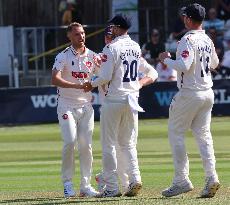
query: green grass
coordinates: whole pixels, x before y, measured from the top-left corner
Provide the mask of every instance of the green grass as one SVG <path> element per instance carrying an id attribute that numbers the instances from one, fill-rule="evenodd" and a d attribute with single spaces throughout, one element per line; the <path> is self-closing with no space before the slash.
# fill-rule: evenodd
<path id="1" fill-rule="evenodd" d="M 189 204 L 193 205 L 200 204 L 230 204 L 230 117 L 224 117 L 222 118 L 213 118 L 212 125 L 212 131 L 217 161 L 217 169 L 221 183 L 221 188 L 217 193 L 215 197 L 211 199 L 201 199 L 197 198 L 204 184 L 204 175 L 201 161 L 196 143 L 190 132 L 187 133 L 186 140 L 187 149 L 190 161 L 190 177 L 195 187 L 194 191 L 177 197 L 169 198 L 163 198 L 160 193 L 162 189 L 170 185 L 173 175 L 173 167 L 171 154 L 167 136 L 167 120 L 163 119 L 151 120 L 139 120 L 138 154 L 143 183 L 143 190 L 140 196 L 132 198 L 123 197 L 119 198 L 103 199 L 94 199 L 76 198 L 67 200 L 63 199 L 60 175 L 61 153 L 62 143 L 58 124 L 34 125 L 11 127 L 0 127 L 0 204 L 107 204 L 117 204 L 121 205 L 128 204 L 171 204 L 175 205 L 180 204 Z M 101 170 L 101 148 L 99 138 L 99 124 L 96 123 L 94 135 L 93 154 L 94 152 L 93 176 Z M 76 159 L 76 172 L 74 182 L 76 189 L 79 190 L 79 163 Z M 92 180 L 93 186 L 96 186 L 94 180 Z"/>

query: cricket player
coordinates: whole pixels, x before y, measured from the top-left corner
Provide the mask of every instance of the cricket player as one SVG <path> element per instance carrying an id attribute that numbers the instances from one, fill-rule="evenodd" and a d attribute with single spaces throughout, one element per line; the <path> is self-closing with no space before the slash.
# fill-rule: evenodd
<path id="1" fill-rule="evenodd" d="M 119 144 L 115 145 L 117 158 L 117 173 L 121 181 L 122 193 L 128 192 L 129 180 L 127 172 L 127 166 L 124 161 L 121 153 L 119 145 L 117 145 Z M 139 73 L 141 73 L 141 77 L 145 76 L 149 76 L 151 77 L 153 82 L 158 78 L 158 74 L 156 70 L 143 58 L 141 56 L 140 62 Z M 103 174 L 103 170 L 101 173 L 97 174 L 95 178 L 98 185 L 98 191 L 101 192 L 106 188 Z M 106 27 L 105 31 L 104 40 L 106 45 L 110 44 L 111 42 L 114 38 L 112 31 L 112 27 L 110 25 Z M 103 85 L 98 87 L 100 99 L 102 105 L 104 101 L 108 91 L 108 83 L 107 85 Z M 136 132 L 138 132 L 138 127 L 136 127 Z M 136 138 L 136 142 L 137 144 L 137 140 Z"/>
<path id="2" fill-rule="evenodd" d="M 118 144 L 115 145 L 118 163 L 117 164 L 117 173 L 120 179 L 122 190 L 123 193 L 127 191 L 128 190 L 129 182 L 128 176 L 126 172 L 126 167 L 127 167 L 123 159 L 123 157 L 121 157 L 120 148 Z M 96 184 L 97 182 L 98 190 L 99 192 L 103 192 L 106 187 L 105 183 L 104 178 L 103 170 L 95 176 Z M 112 32 L 112 28 L 110 25 L 106 27 L 104 33 L 104 39 L 105 45 L 107 45 L 111 43 L 111 42 L 114 38 L 114 36 Z M 100 101 L 102 105 L 103 104 L 106 94 L 107 96 L 108 88 L 108 84 L 104 84 L 104 85 L 98 87 Z M 104 59 L 103 58 L 103 53 L 101 53 L 101 58 L 98 59 L 100 60 Z M 101 61 L 99 62 L 101 65 Z"/>
<path id="3" fill-rule="evenodd" d="M 210 71 L 218 66 L 219 61 L 212 40 L 206 35 L 204 30 L 202 30 L 202 22 L 205 17 L 205 8 L 198 4 L 194 3 L 186 7 L 183 12 L 184 18 L 184 23 L 188 31 L 182 38 L 178 45 L 176 56 L 176 60 L 170 59 L 170 53 L 166 52 L 160 54 L 160 59 L 163 63 L 177 71 L 177 84 L 179 91 L 172 100 L 169 110 L 168 133 L 174 161 L 175 175 L 173 181 L 172 186 L 162 192 L 162 195 L 168 197 L 175 196 L 192 190 L 193 186 L 189 178 L 189 161 L 186 152 L 184 141 L 184 134 L 190 127 L 198 145 L 200 153 L 202 159 L 206 177 L 206 183 L 200 197 L 207 198 L 213 197 L 220 186 L 215 167 L 216 160 L 215 160 L 212 136 L 210 131 L 211 113 L 214 101 L 214 94 L 212 88 L 213 84 Z"/>
<path id="4" fill-rule="evenodd" d="M 80 196 L 92 197 L 99 193 L 90 185 L 90 183 L 92 168 L 92 136 L 94 125 L 94 111 L 91 104 L 92 97 L 91 92 L 85 93 L 83 87 L 83 83 L 90 80 L 93 75 L 96 72 L 97 66 L 95 59 L 97 54 L 85 47 L 85 32 L 81 24 L 74 22 L 69 25 L 67 29 L 67 35 L 71 43 L 71 46 L 67 48 L 56 56 L 55 62 L 53 66 L 52 75 L 52 84 L 58 86 L 58 101 L 57 112 L 63 140 L 62 165 L 62 179 L 64 186 L 64 197 L 72 197 L 76 195 L 73 185 L 73 178 L 75 166 L 75 157 L 74 152 L 77 143 L 78 148 L 80 164 L 81 181 L 80 188 Z"/>
<path id="5" fill-rule="evenodd" d="M 101 109 L 101 136 L 103 160 L 103 171 L 106 188 L 98 197 L 113 197 L 121 195 L 118 185 L 117 172 L 117 165 L 116 144 L 118 144 L 120 148 L 121 154 L 127 166 L 127 171 L 129 182 L 129 186 L 125 196 L 136 196 L 142 187 L 141 178 L 138 163 L 136 146 L 138 121 L 138 111 L 143 111 L 138 102 L 139 89 L 143 86 L 153 82 L 153 80 L 150 75 L 143 78 L 139 81 L 138 77 L 138 73 L 140 65 L 141 51 L 140 46 L 130 38 L 127 32 L 131 25 L 130 19 L 126 16 L 122 15 L 117 15 L 109 21 L 112 27 L 112 32 L 115 36 L 115 39 L 108 45 L 104 46 L 102 62 L 98 77 L 92 83 L 93 87 L 109 84 L 107 93 Z"/>

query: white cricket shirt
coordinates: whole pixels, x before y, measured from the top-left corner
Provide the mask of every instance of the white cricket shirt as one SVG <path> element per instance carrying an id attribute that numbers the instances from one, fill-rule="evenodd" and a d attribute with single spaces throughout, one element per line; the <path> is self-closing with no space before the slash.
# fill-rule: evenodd
<path id="1" fill-rule="evenodd" d="M 195 90 L 205 90 L 211 88 L 213 84 L 210 69 L 214 69 L 218 66 L 219 60 L 216 53 L 214 45 L 211 39 L 206 35 L 204 30 L 191 30 L 184 35 L 178 45 L 176 56 L 176 60 L 174 60 L 167 58 L 163 61 L 167 66 L 172 68 L 177 71 L 177 85 L 179 89 L 184 88 Z"/>
<path id="2" fill-rule="evenodd" d="M 157 72 L 152 65 L 150 65 L 142 56 L 140 59 L 139 73 L 143 74 L 144 78 L 146 76 L 152 78 L 154 80 L 158 78 L 158 74 Z M 107 95 L 108 89 L 108 84 L 104 85 L 98 87 L 100 101 L 101 103 L 102 104 L 106 95 Z"/>
<path id="3" fill-rule="evenodd" d="M 103 50 L 102 61 L 101 67 L 97 78 L 92 82 L 92 86 L 95 87 L 100 86 L 104 84 L 109 84 L 107 94 L 107 96 L 116 97 L 120 97 L 125 96 L 131 93 L 138 92 L 140 87 L 138 79 L 138 74 L 140 63 L 141 51 L 140 46 L 127 35 L 123 35 L 115 38 L 110 44 L 105 46 Z"/>
<path id="4" fill-rule="evenodd" d="M 56 56 L 55 62 L 52 69 L 55 69 L 61 71 L 61 74 L 62 78 L 70 82 L 77 83 L 79 84 L 87 81 L 91 81 L 91 79 L 97 68 L 95 61 L 97 54 L 90 50 L 86 48 L 85 47 L 85 52 L 81 55 L 77 53 L 75 49 L 71 46 L 70 46 Z M 64 103 L 70 106 L 76 106 L 76 105 L 80 106 L 91 102 L 92 96 L 91 92 L 84 92 L 84 89 L 64 88 L 58 87 L 58 93 L 59 97 L 58 99 L 58 103 Z"/>

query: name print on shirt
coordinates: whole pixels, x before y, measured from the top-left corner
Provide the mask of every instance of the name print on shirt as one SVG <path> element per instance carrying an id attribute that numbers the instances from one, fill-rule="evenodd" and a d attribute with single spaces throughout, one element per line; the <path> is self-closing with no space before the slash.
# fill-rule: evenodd
<path id="1" fill-rule="evenodd" d="M 121 52 L 120 58 L 121 60 L 125 60 L 126 58 L 126 56 L 132 56 L 136 58 L 140 58 L 141 55 L 140 52 L 132 49 L 129 49 L 124 52 Z"/>

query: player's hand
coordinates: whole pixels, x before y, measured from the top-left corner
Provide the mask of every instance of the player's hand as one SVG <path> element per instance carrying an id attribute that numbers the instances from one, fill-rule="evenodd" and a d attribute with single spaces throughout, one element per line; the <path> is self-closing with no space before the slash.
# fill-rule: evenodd
<path id="1" fill-rule="evenodd" d="M 92 90 L 93 88 L 90 82 L 85 82 L 83 85 L 84 92 L 88 92 Z"/>
<path id="2" fill-rule="evenodd" d="M 168 52 L 163 52 L 159 54 L 159 58 L 162 63 L 163 63 L 166 58 L 171 58 L 171 54 Z"/>
<path id="3" fill-rule="evenodd" d="M 77 84 L 76 82 L 73 86 L 73 88 L 78 89 L 84 89 L 84 88 L 82 84 Z"/>

